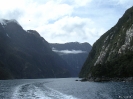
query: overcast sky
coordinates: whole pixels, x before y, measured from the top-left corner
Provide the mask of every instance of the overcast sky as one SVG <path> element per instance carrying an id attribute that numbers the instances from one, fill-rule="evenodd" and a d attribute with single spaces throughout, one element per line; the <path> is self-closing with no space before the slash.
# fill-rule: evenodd
<path id="1" fill-rule="evenodd" d="M 16 19 L 22 27 L 26 30 L 32 29 L 33 30 L 37 30 L 44 39 L 51 43 L 58 43 L 73 42 L 77 41 L 82 43 L 83 42 L 89 42 L 92 46 L 94 42 L 104 33 L 109 29 L 115 25 L 120 17 L 123 15 L 126 10 L 132 6 L 133 6 L 133 0 L 0 0 L 0 18 L 3 19 Z"/>

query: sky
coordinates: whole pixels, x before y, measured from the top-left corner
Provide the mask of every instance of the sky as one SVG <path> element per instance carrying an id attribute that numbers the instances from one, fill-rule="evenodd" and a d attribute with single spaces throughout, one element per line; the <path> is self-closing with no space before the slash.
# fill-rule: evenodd
<path id="1" fill-rule="evenodd" d="M 0 0 L 0 19 L 8 19 L 6 20 L 14 19 L 26 30 L 34 30 L 38 31 L 41 36 L 50 43 L 56 43 L 77 42 L 81 42 L 79 43 L 87 42 L 93 45 L 94 42 L 103 34 L 117 23 L 119 19 L 124 13 L 127 9 L 133 6 L 133 0 Z"/>

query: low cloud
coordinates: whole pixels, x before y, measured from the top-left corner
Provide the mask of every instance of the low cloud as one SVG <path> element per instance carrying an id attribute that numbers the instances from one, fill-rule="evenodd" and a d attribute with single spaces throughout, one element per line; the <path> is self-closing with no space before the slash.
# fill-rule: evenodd
<path id="1" fill-rule="evenodd" d="M 87 53 L 86 51 L 78 50 L 57 50 L 53 48 L 52 51 L 53 51 L 60 54 L 60 55 L 69 54 L 74 54 Z"/>

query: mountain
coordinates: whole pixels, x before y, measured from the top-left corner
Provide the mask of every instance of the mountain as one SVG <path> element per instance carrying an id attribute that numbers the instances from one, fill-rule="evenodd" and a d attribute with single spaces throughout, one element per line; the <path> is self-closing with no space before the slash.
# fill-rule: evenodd
<path id="1" fill-rule="evenodd" d="M 104 34 L 94 43 L 91 51 L 80 72 L 79 77 L 83 77 L 89 79 L 95 80 L 97 78 L 120 78 L 133 77 L 133 7 L 130 7 L 119 20 L 116 25 L 109 30 Z"/>
<path id="2" fill-rule="evenodd" d="M 0 79 L 9 79 L 14 78 L 12 79 L 23 78 L 48 78 L 53 77 L 51 78 L 58 77 L 70 77 L 70 74 L 67 63 L 57 54 L 54 52 L 52 50 L 49 44 L 44 38 L 40 36 L 38 32 L 34 30 L 27 30 L 27 31 L 22 28 L 16 20 L 7 20 L 3 19 L 1 20 L 0 21 Z"/>
<path id="3" fill-rule="evenodd" d="M 90 52 L 91 48 L 91 45 L 88 43 L 82 43 L 74 42 L 71 42 L 62 44 L 54 43 L 50 44 L 51 47 L 54 52 L 55 52 L 63 58 L 61 59 L 64 59 L 67 63 L 69 66 L 71 74 L 73 77 L 78 77 L 79 71 L 80 73 L 81 68 L 87 57 L 89 52 Z"/>

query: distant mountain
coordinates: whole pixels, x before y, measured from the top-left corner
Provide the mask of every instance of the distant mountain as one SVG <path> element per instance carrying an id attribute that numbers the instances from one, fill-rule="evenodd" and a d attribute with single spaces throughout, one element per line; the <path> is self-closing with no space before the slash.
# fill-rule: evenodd
<path id="1" fill-rule="evenodd" d="M 106 78 L 110 79 L 111 78 L 120 78 L 129 77 L 133 77 L 133 7 L 131 7 L 131 8 L 127 10 L 123 16 L 119 19 L 118 23 L 104 34 L 95 42 L 85 63 L 80 73 L 79 77 L 85 77 L 85 78 L 94 80 L 97 78 L 102 78 L 102 79 Z"/>
<path id="2" fill-rule="evenodd" d="M 73 77 L 77 77 L 81 68 L 87 57 L 89 52 L 90 52 L 91 48 L 91 45 L 88 43 L 82 43 L 74 42 L 70 42 L 68 43 L 60 44 L 56 43 L 50 44 L 53 51 L 60 55 L 67 63 L 69 66 L 71 74 Z"/>
<path id="3" fill-rule="evenodd" d="M 19 24 L 16 20 L 6 20 L 2 19 L 1 21 L 0 19 L 0 79 L 19 78 L 48 78 L 53 77 L 51 78 L 58 77 L 69 77 L 71 76 L 69 71 L 67 63 L 57 54 L 54 52 L 52 50 L 49 45 L 49 44 L 44 38 L 40 36 L 38 32 L 33 30 L 29 30 L 25 31 Z"/>

